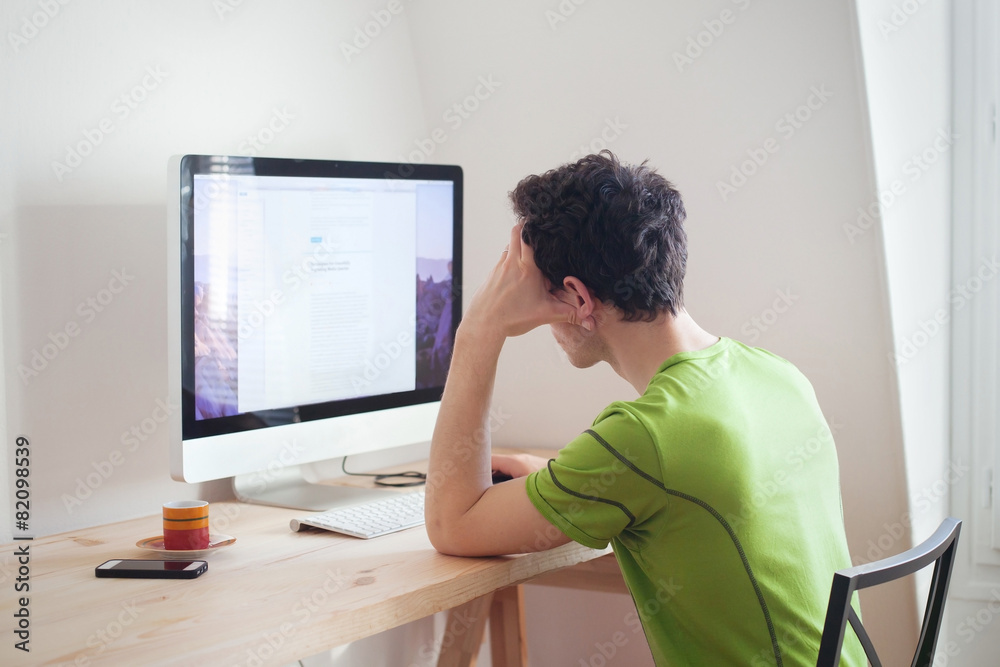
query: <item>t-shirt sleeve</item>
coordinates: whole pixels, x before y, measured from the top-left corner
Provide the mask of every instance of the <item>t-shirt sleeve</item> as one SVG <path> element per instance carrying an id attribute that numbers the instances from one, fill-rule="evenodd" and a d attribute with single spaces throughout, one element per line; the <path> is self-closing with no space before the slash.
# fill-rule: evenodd
<path id="1" fill-rule="evenodd" d="M 591 548 L 605 548 L 614 537 L 641 524 L 663 505 L 664 497 L 659 462 L 651 437 L 643 425 L 628 410 L 609 408 L 598 419 L 593 426 L 560 450 L 556 458 L 549 461 L 547 467 L 527 476 L 526 489 L 531 501 L 547 520 L 573 540 Z"/>

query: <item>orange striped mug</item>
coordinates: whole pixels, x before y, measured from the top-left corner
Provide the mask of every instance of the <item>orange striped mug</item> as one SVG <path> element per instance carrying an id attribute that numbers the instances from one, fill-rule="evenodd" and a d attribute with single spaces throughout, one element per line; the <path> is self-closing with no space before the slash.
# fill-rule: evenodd
<path id="1" fill-rule="evenodd" d="M 169 550 L 198 550 L 207 549 L 210 543 L 208 518 L 209 508 L 208 502 L 199 500 L 170 501 L 163 504 L 163 531 L 164 549 Z"/>

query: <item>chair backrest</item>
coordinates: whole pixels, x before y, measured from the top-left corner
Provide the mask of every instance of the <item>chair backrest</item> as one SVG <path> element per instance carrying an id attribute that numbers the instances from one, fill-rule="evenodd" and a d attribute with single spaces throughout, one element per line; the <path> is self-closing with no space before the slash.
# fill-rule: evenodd
<path id="1" fill-rule="evenodd" d="M 850 603 L 855 591 L 898 579 L 916 572 L 933 562 L 934 570 L 917 648 L 911 667 L 930 666 L 933 660 L 961 526 L 961 521 L 950 517 L 945 519 L 934 534 L 921 544 L 896 556 L 836 572 L 834 578 L 816 667 L 837 667 L 848 619 L 861 642 L 873 667 L 882 667 L 870 638 Z"/>

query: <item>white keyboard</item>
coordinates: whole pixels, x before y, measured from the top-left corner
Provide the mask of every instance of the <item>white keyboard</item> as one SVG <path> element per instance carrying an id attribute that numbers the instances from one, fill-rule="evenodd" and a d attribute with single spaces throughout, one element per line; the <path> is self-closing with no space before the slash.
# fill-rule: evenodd
<path id="1" fill-rule="evenodd" d="M 314 527 L 365 539 L 376 537 L 424 524 L 424 490 L 414 492 L 395 494 L 389 497 L 353 506 L 333 509 L 290 521 L 291 530 L 300 531 L 310 527 Z"/>

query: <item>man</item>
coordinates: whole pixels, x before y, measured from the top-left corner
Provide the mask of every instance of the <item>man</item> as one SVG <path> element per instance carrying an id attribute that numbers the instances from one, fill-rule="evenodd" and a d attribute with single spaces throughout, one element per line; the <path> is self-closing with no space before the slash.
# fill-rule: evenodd
<path id="1" fill-rule="evenodd" d="M 518 553 L 555 547 L 572 540 L 597 549 L 612 543 L 657 665 L 815 665 L 833 572 L 851 565 L 844 534 L 835 446 L 810 384 L 787 360 L 702 330 L 683 307 L 683 283 L 686 261 L 685 211 L 678 191 L 647 166 L 625 166 L 606 150 L 540 176 L 529 176 L 510 194 L 519 223 L 512 229 L 508 248 L 472 300 L 460 326 L 431 450 L 426 506 L 427 532 L 439 552 L 468 556 Z M 585 368 L 604 361 L 633 386 L 640 398 L 611 404 L 553 460 L 491 456 L 487 424 L 498 358 L 506 337 L 518 336 L 546 323 L 574 366 Z M 866 665 L 858 642 L 848 633 L 842 665 Z M 492 485 L 491 468 L 512 474 L 516 479 Z"/>

